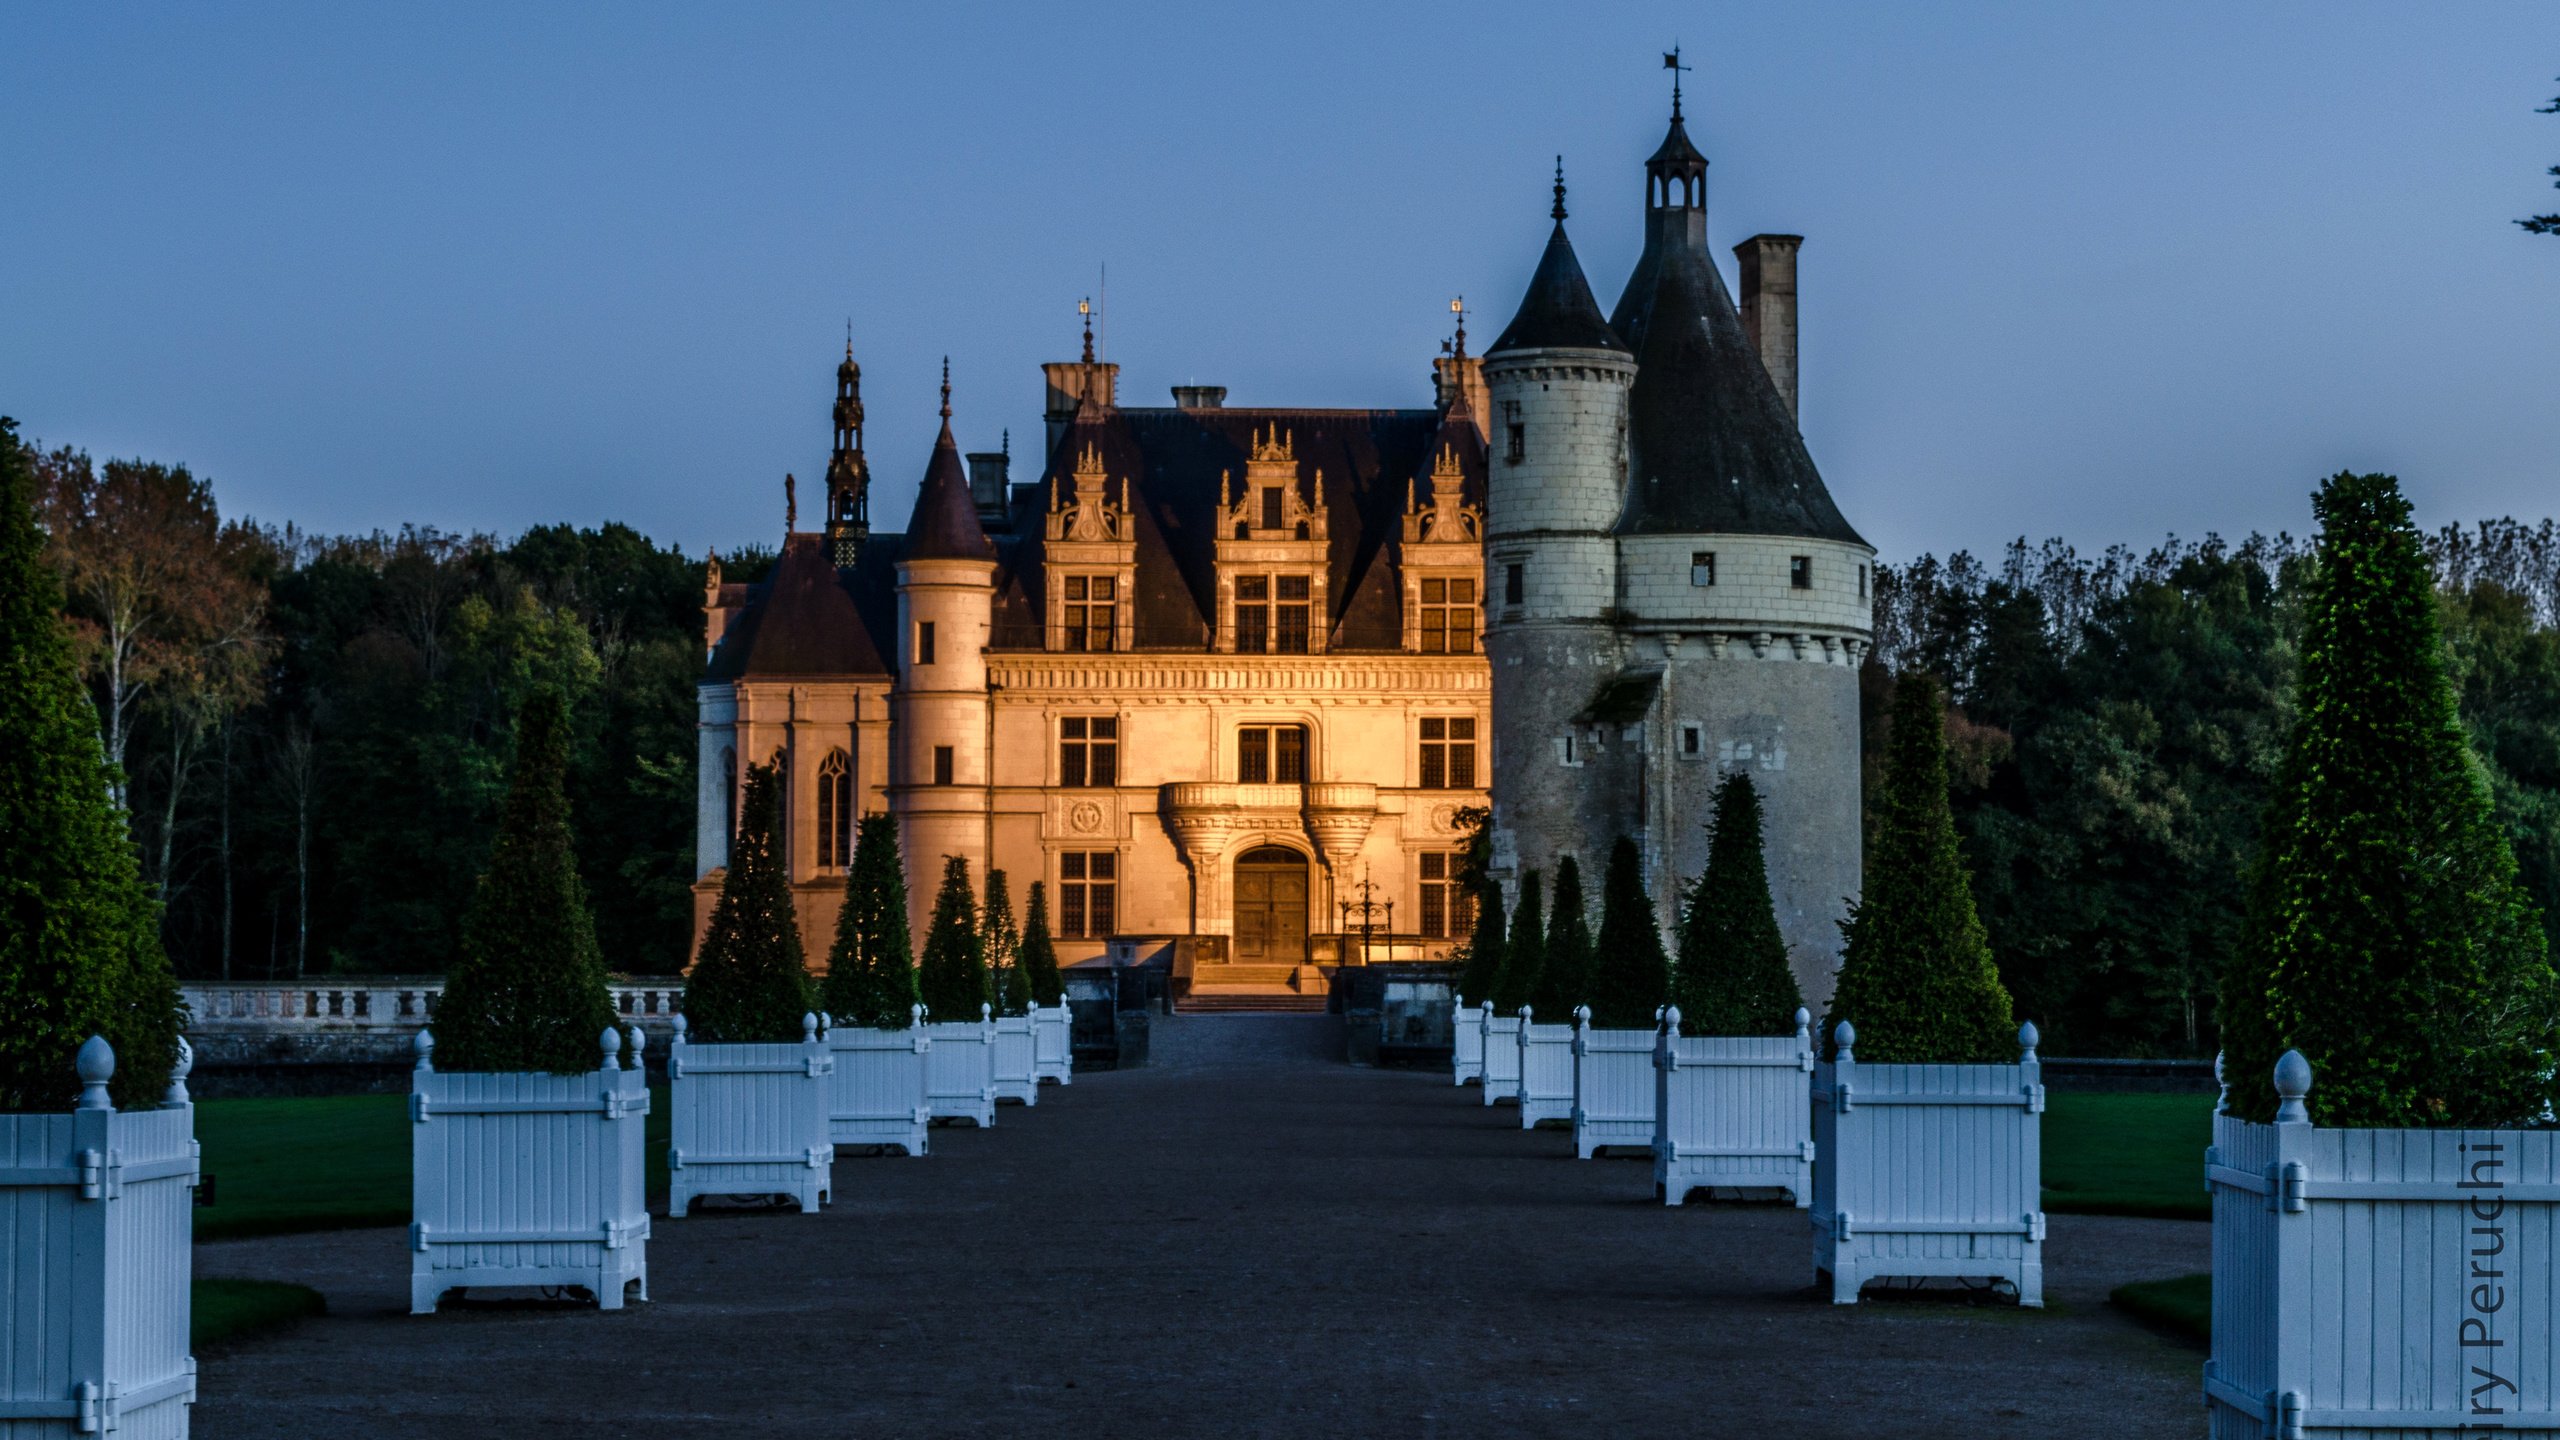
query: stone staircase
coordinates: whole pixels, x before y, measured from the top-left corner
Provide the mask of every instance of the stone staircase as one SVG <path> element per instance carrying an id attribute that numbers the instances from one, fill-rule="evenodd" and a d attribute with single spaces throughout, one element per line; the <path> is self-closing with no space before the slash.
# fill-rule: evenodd
<path id="1" fill-rule="evenodd" d="M 1194 965 L 1189 993 L 1176 1002 L 1177 1013 L 1321 1013 L 1326 1008 L 1328 989 L 1324 972 L 1309 964 L 1205 962 Z"/>

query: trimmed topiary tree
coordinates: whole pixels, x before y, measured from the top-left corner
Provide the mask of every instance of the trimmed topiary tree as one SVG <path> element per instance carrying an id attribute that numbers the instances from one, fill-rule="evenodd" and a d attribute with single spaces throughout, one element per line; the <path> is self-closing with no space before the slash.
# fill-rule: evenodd
<path id="1" fill-rule="evenodd" d="M 1054 1007 L 1063 1000 L 1063 986 L 1050 929 L 1044 883 L 1036 880 L 1029 887 L 1028 904 L 1023 931 L 1019 964 L 1028 982 L 1032 1003 L 1042 1007 Z"/>
<path id="2" fill-rule="evenodd" d="M 1995 1063 L 2015 1060 L 2018 1047 L 2010 997 L 1999 979 L 1980 923 L 1950 813 L 1942 701 L 1934 679 L 1916 670 L 1898 678 L 1864 893 L 1844 925 L 1845 951 L 1822 1037 L 1826 1051 L 1839 1021 L 1855 1023 L 1859 1058 L 1871 1063 Z"/>
<path id="3" fill-rule="evenodd" d="M 1489 996 L 1497 1014 L 1510 1015 L 1529 1002 L 1544 968 L 1546 926 L 1541 892 L 1543 876 L 1534 868 L 1522 874 L 1520 898 L 1512 916 L 1508 936 Z"/>
<path id="4" fill-rule="evenodd" d="M 689 1038 L 695 1042 L 772 1043 L 799 1039 L 801 1017 L 814 1006 L 780 842 L 780 777 L 773 765 L 751 765 L 745 774 L 738 829 L 730 844 L 729 865 L 701 947 L 686 980 L 684 1006 Z"/>
<path id="5" fill-rule="evenodd" d="M 877 811 L 859 820 L 855 849 L 821 992 L 823 1005 L 833 1023 L 857 1027 L 901 1029 L 908 1027 L 919 992 L 908 925 L 908 904 L 895 818 Z"/>
<path id="6" fill-rule="evenodd" d="M 1594 947 L 1577 858 L 1567 854 L 1559 859 L 1549 908 L 1543 962 L 1527 1002 L 1546 1023 L 1569 1023 L 1574 1009 L 1588 999 Z"/>
<path id="7" fill-rule="evenodd" d="M 1488 1003 L 1502 962 L 1503 918 L 1499 888 L 1488 873 L 1491 860 L 1490 810 L 1477 805 L 1459 809 L 1455 821 L 1466 837 L 1454 878 L 1458 889 L 1473 899 L 1473 915 L 1469 936 L 1449 957 L 1457 966 L 1456 993 L 1480 1006 Z"/>
<path id="8" fill-rule="evenodd" d="M 1687 1032 L 1702 1035 L 1761 1036 L 1791 1034 L 1796 1011 L 1803 1003 L 1776 918 L 1765 868 L 1762 812 L 1756 786 L 1745 772 L 1727 775 L 1717 789 L 1707 866 L 1691 893 L 1682 925 L 1674 994 Z"/>
<path id="9" fill-rule="evenodd" d="M 1006 874 L 1002 869 L 989 869 L 987 881 L 987 896 L 981 920 L 981 949 L 984 957 L 991 999 L 998 1015 L 1016 1016 L 1028 1013 L 1030 1001 L 1029 989 L 1019 960 L 1023 942 L 1013 920 Z"/>
<path id="10" fill-rule="evenodd" d="M 480 876 L 464 927 L 461 950 L 434 1013 L 435 1061 L 442 1070 L 580 1073 L 597 1069 L 599 1034 L 618 1024 L 576 860 L 564 783 L 569 747 L 567 706 L 558 691 L 547 686 L 530 693 L 516 717 L 510 785 L 487 867 Z"/>
<path id="11" fill-rule="evenodd" d="M 920 967 L 918 988 L 932 1020 L 944 1022 L 977 1021 L 988 992 L 977 909 L 965 859 L 947 855 L 943 878 L 937 894 Z"/>
<path id="12" fill-rule="evenodd" d="M 158 907 L 143 884 L 125 817 L 111 799 L 116 776 L 99 739 L 97 713 L 80 685 L 68 635 L 57 614 L 61 596 L 34 519 L 34 470 L 10 420 L 0 419 L 0 1112 L 68 1108 L 80 1089 L 73 1057 L 90 1035 L 105 1035 L 117 1055 L 110 1091 L 120 1107 L 156 1105 L 167 1085 L 183 1020 L 177 988 L 158 934 Z"/>
<path id="13" fill-rule="evenodd" d="M 1641 1029 L 1652 1027 L 1656 1011 L 1669 999 L 1669 966 L 1653 904 L 1643 885 L 1641 853 L 1632 838 L 1620 836 L 1613 845 L 1604 885 L 1602 924 L 1582 1000 L 1591 1009 L 1594 1028 Z"/>
<path id="14" fill-rule="evenodd" d="M 2461 725 L 2443 665 L 2436 594 L 2408 505 L 2389 476 L 2339 474 L 2314 499 L 2321 533 L 2304 600 L 2297 711 L 2253 869 L 2246 924 L 2223 981 L 2220 1014 L 2232 1111 L 2263 1122 L 2274 1114 L 2268 1074 L 2284 1049 L 2301 1049 L 2318 1078 L 2308 1102 L 2317 1124 L 2371 1127 L 2484 1126 L 2533 1122 L 2552 1100 L 2557 991 L 2540 923 L 2519 883 L 2511 849 Z"/>

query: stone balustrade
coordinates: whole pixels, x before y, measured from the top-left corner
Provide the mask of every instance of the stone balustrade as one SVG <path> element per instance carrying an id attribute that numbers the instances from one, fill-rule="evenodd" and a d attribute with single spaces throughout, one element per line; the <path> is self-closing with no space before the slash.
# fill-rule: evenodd
<path id="1" fill-rule="evenodd" d="M 411 1033 L 429 1024 L 444 987 L 443 977 L 387 976 L 355 980 L 243 983 L 196 983 L 181 987 L 190 1015 L 190 1034 L 319 1032 L 391 1034 Z M 680 976 L 646 980 L 619 978 L 609 983 L 617 1013 L 635 1023 L 663 1030 L 680 1008 L 683 985 Z"/>

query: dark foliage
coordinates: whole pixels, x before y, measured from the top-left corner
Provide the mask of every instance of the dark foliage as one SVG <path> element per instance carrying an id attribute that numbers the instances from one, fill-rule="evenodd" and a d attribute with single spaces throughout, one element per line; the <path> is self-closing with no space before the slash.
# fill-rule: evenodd
<path id="1" fill-rule="evenodd" d="M 976 1021 L 987 998 L 987 981 L 980 926 L 966 861 L 958 856 L 946 856 L 943 878 L 937 894 L 920 967 L 920 993 L 931 1019 L 940 1022 Z"/>
<path id="2" fill-rule="evenodd" d="M 1602 924 L 1584 989 L 1594 1028 L 1643 1029 L 1654 1025 L 1656 1012 L 1669 998 L 1669 964 L 1651 897 L 1644 890 L 1640 850 L 1632 839 L 1622 836 L 1614 843 L 1604 884 Z"/>
<path id="3" fill-rule="evenodd" d="M 1747 772 L 1734 771 L 1718 786 L 1707 867 L 1692 889 L 1682 926 L 1675 993 L 1686 1033 L 1702 1035 L 1786 1035 L 1795 1031 L 1795 1013 L 1803 1003 L 1776 917 L 1765 868 L 1762 812 L 1758 792 Z"/>
<path id="4" fill-rule="evenodd" d="M 779 774 L 773 766 L 753 765 L 746 770 L 737 831 L 731 841 L 729 861 L 696 961 L 686 980 L 684 1006 L 690 1039 L 703 1042 L 768 1043 L 800 1039 L 802 1018 L 814 1005 L 790 887 L 781 851 L 781 803 Z"/>
<path id="5" fill-rule="evenodd" d="M 1044 882 L 1034 881 L 1029 889 L 1019 962 L 1029 984 L 1032 1003 L 1042 1007 L 1054 1007 L 1063 1000 L 1063 986 L 1051 931 Z"/>
<path id="6" fill-rule="evenodd" d="M 1027 1013 L 1031 1000 L 1027 976 L 1021 968 L 1022 937 L 1014 922 L 1007 880 L 1004 870 L 991 868 L 987 875 L 986 898 L 981 919 L 981 951 L 986 964 L 990 999 L 998 1015 L 1015 1016 Z"/>
<path id="7" fill-rule="evenodd" d="M 1521 875 L 1520 896 L 1512 916 L 1500 966 L 1489 989 L 1489 996 L 1497 1014 L 1510 1015 L 1529 1002 L 1544 969 L 1546 924 L 1544 916 L 1541 872 L 1532 869 Z"/>
<path id="8" fill-rule="evenodd" d="M 2221 1020 L 2235 1112 L 2267 1119 L 2276 1103 L 2266 1079 L 2284 1048 L 2299 1048 L 2314 1065 L 2313 1115 L 2320 1124 L 2355 1126 L 2495 1125 L 2537 1118 L 2550 1102 L 2560 1000 L 2539 918 L 2527 900 L 2482 770 L 2471 756 L 2443 663 L 2437 599 L 2407 502 L 2389 476 L 2339 474 L 2314 499 L 2321 528 L 2317 561 L 2305 587 L 2299 707 L 2250 882 L 2248 921 L 2223 983 Z"/>
<path id="9" fill-rule="evenodd" d="M 539 687 L 528 697 L 514 724 L 516 748 L 498 832 L 463 926 L 462 947 L 435 1013 L 436 1064 L 454 1070 L 584 1073 L 598 1068 L 600 1034 L 617 1023 L 574 850 L 569 806 L 563 783 L 569 749 L 567 708 L 557 691 Z"/>
<path id="10" fill-rule="evenodd" d="M 877 811 L 860 819 L 846 890 L 822 988 L 822 1004 L 834 1023 L 858 1027 L 904 1029 L 912 1022 L 912 1007 L 919 999 L 908 921 L 908 902 L 894 816 Z"/>
<path id="11" fill-rule="evenodd" d="M 1456 994 L 1480 1006 L 1488 1002 L 1504 959 L 1504 918 L 1499 887 L 1488 874 L 1491 858 L 1490 809 L 1471 806 L 1460 809 L 1456 820 L 1465 837 L 1456 882 L 1461 891 L 1472 898 L 1473 917 L 1468 937 L 1450 956 L 1457 967 Z"/>
<path id="12" fill-rule="evenodd" d="M 1546 1023 L 1570 1023 L 1574 1009 L 1588 1000 L 1595 949 L 1577 859 L 1569 854 L 1559 858 L 1549 909 L 1543 958 L 1526 1000 Z"/>

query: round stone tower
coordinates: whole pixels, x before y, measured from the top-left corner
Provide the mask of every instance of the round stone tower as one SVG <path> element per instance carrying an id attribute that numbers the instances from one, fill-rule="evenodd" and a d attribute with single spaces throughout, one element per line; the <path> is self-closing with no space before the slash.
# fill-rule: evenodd
<path id="1" fill-rule="evenodd" d="M 900 842 L 909 877 L 910 933 L 920 941 L 927 930 L 944 857 L 958 855 L 969 863 L 973 887 L 984 885 L 989 809 L 989 697 L 985 651 L 989 643 L 996 553 L 981 524 L 951 428 L 947 369 L 943 386 L 942 425 L 907 532 L 905 552 L 897 566 L 898 642 L 890 702 L 892 744 L 889 803 L 900 822 Z"/>
<path id="2" fill-rule="evenodd" d="M 1628 392 L 1637 372 L 1627 348 L 1603 317 L 1565 232 L 1564 186 L 1559 170 L 1549 242 L 1516 315 L 1488 351 L 1482 368 L 1491 406 L 1486 541 L 1486 649 L 1491 668 L 1495 768 L 1494 869 L 1508 903 L 1516 902 L 1520 874 L 1534 868 L 1551 877 L 1557 857 L 1573 853 L 1595 875 L 1618 828 L 1610 821 L 1612 786 L 1591 783 L 1618 770 L 1623 754 L 1614 737 L 1578 718 L 1598 681 L 1619 669 L 1621 642 L 1612 625 L 1617 596 L 1615 528 L 1623 505 Z"/>

